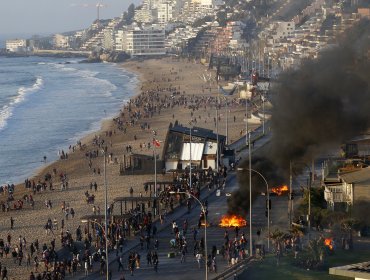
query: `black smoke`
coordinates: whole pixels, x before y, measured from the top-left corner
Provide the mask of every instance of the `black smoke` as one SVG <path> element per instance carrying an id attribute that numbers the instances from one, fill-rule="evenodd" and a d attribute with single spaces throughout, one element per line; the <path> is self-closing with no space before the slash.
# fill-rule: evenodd
<path id="1" fill-rule="evenodd" d="M 305 61 L 298 69 L 287 71 L 280 76 L 272 95 L 273 106 L 271 124 L 272 136 L 269 146 L 265 148 L 261 157 L 256 158 L 254 154 L 252 168 L 262 173 L 269 183 L 270 187 L 288 183 L 289 163 L 299 161 L 309 162 L 323 152 L 336 147 L 348 140 L 367 131 L 370 125 L 370 23 L 367 19 L 357 24 L 342 36 L 337 39 L 335 46 L 321 53 L 319 58 Z M 244 214 L 249 210 L 249 181 L 248 172 L 244 171 L 240 178 L 240 189 L 228 200 L 229 212 Z M 265 187 L 258 175 L 252 172 L 252 196 L 256 197 Z M 244 167 L 248 169 L 248 164 L 244 162 Z"/>
<path id="2" fill-rule="evenodd" d="M 370 45 L 370 26 L 369 21 L 362 21 L 349 30 L 346 35 L 338 40 L 338 46 L 323 52 L 318 59 L 305 61 L 299 69 L 288 71 L 282 74 L 278 81 L 278 86 L 273 99 L 274 108 L 272 113 L 271 128 L 273 132 L 271 144 L 271 158 L 278 166 L 286 168 L 290 161 L 303 160 L 309 161 L 323 151 L 335 147 L 349 139 L 367 131 L 370 124 L 370 66 L 368 54 Z"/>
<path id="3" fill-rule="evenodd" d="M 262 193 L 266 193 L 267 189 L 266 183 L 267 183 L 270 189 L 273 187 L 280 186 L 286 184 L 285 179 L 282 172 L 279 171 L 277 166 L 270 160 L 266 156 L 260 155 L 262 156 L 252 156 L 252 170 L 251 174 L 252 184 L 252 198 L 254 198 Z M 238 176 L 239 184 L 240 188 L 235 192 L 232 195 L 228 200 L 228 205 L 229 213 L 233 214 L 238 213 L 236 214 L 246 215 L 248 211 L 249 207 L 249 169 L 248 162 L 243 162 L 239 167 Z M 262 175 L 266 180 L 265 182 L 261 176 Z M 257 172 L 261 173 L 260 176 Z"/>

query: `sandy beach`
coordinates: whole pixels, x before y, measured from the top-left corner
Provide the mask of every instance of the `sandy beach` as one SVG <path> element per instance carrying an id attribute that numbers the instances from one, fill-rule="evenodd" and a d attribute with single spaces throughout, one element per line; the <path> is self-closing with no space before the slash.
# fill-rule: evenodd
<path id="1" fill-rule="evenodd" d="M 95 206 L 100 208 L 104 213 L 104 178 L 103 173 L 104 159 L 101 150 L 107 150 L 107 173 L 108 201 L 112 202 L 114 198 L 121 196 L 128 196 L 131 186 L 137 196 L 141 191 L 144 195 L 143 183 L 154 180 L 154 175 L 120 175 L 120 163 L 127 152 L 127 147 L 130 145 L 133 153 L 152 155 L 152 150 L 147 148 L 147 144 L 152 142 L 154 129 L 157 133 L 156 139 L 164 142 L 169 124 L 177 121 L 185 126 L 193 119 L 195 126 L 216 130 L 214 122 L 216 115 L 216 110 L 214 105 L 217 95 L 217 85 L 214 80 L 206 83 L 202 77 L 207 70 L 206 66 L 190 61 L 173 58 L 164 58 L 141 61 L 129 61 L 120 66 L 137 74 L 140 80 L 135 97 L 131 99 L 130 106 L 126 105 L 113 120 L 105 121 L 100 130 L 83 138 L 80 143 L 65 151 L 68 155 L 67 159 L 59 160 L 43 168 L 31 179 L 35 184 L 44 182 L 45 174 L 51 174 L 51 179 L 46 184 L 48 188 L 35 194 L 30 190 L 26 189 L 23 184 L 16 186 L 15 195 L 15 200 L 23 200 L 24 195 L 32 194 L 35 204 L 33 209 L 26 201 L 21 210 L 11 210 L 1 214 L 0 238 L 6 239 L 9 232 L 12 237 L 12 246 L 17 245 L 19 236 L 25 237 L 27 241 L 27 251 L 30 243 L 38 239 L 41 246 L 45 243 L 49 245 L 52 239 L 56 238 L 56 249 L 60 248 L 60 230 L 48 235 L 46 233 L 44 227 L 48 219 L 56 219 L 60 225 L 63 218 L 65 224 L 64 231 L 69 230 L 73 236 L 78 225 L 85 226 L 81 224 L 80 217 L 84 215 L 92 214 L 92 204 L 86 204 L 85 197 L 85 191 L 95 195 Z M 245 106 L 240 104 L 237 96 L 227 96 L 229 107 L 229 143 L 238 139 L 245 133 Z M 24 259 L 22 266 L 14 265 L 12 257 L 0 259 L 3 266 L 8 267 L 10 279 L 28 279 L 29 272 L 34 270 L 32 261 L 30 267 L 26 267 Z M 219 123 L 219 134 L 226 134 L 226 113 L 224 96 L 222 96 Z M 63 203 L 76 211 L 73 219 L 69 214 L 68 221 L 62 209 Z M 61 189 L 61 175 L 66 175 L 68 185 L 65 189 Z M 157 180 L 172 179 L 172 174 L 159 175 Z M 89 187 L 92 182 L 96 182 L 98 187 L 96 192 Z M 10 217 L 14 218 L 14 229 L 10 229 Z M 46 208 L 45 201 L 51 201 L 52 207 Z M 157 154 L 162 155 L 162 144 Z M 1 195 L 0 201 L 4 201 L 5 196 Z M 9 202 L 12 209 L 14 202 Z M 51 180 L 53 190 L 49 187 Z"/>

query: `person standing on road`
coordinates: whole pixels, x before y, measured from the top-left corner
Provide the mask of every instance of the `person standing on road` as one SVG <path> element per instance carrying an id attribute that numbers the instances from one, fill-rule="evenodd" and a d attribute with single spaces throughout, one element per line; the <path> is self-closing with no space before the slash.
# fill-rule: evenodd
<path id="1" fill-rule="evenodd" d="M 196 255 L 196 260 L 198 264 L 198 267 L 200 270 L 201 266 L 202 255 L 199 251 Z"/>
<path id="2" fill-rule="evenodd" d="M 196 241 L 197 241 L 197 237 L 198 231 L 194 226 L 192 231 L 193 233 L 193 240 Z"/>
<path id="3" fill-rule="evenodd" d="M 181 261 L 179 262 L 183 263 L 181 262 L 186 262 L 186 247 L 183 247 L 181 251 Z"/>
<path id="4" fill-rule="evenodd" d="M 213 257 L 212 260 L 212 268 L 213 272 L 217 273 L 217 270 L 216 257 Z"/>
<path id="5" fill-rule="evenodd" d="M 150 266 L 148 265 L 152 266 L 152 252 L 150 251 L 149 250 L 146 257 L 147 259 L 147 265 Z"/>
<path id="6" fill-rule="evenodd" d="M 124 269 L 123 264 L 123 260 L 122 256 L 121 256 L 117 258 L 118 266 L 118 272 L 119 272 L 121 268 L 123 272 Z"/>
<path id="7" fill-rule="evenodd" d="M 154 270 L 157 274 L 158 270 L 158 264 L 159 262 L 157 252 L 154 252 L 153 257 L 152 255 L 153 263 Z"/>
<path id="8" fill-rule="evenodd" d="M 136 259 L 135 257 L 135 253 L 131 252 L 129 256 L 129 262 L 128 260 L 129 266 L 129 268 L 131 276 L 135 275 L 133 274 L 134 272 Z"/>

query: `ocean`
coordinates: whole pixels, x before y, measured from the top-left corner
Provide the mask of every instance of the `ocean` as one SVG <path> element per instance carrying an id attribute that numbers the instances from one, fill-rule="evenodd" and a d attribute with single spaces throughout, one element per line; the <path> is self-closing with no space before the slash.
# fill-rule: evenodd
<path id="1" fill-rule="evenodd" d="M 75 144 L 77 140 L 90 133 L 99 129 L 103 120 L 112 118 L 133 95 L 138 82 L 136 75 L 114 64 L 106 63 L 93 64 L 83 63 L 78 63 L 78 59 L 66 59 L 35 57 L 26 57 L 12 58 L 0 57 L 0 185 L 11 183 L 20 183 L 33 174 L 42 166 L 58 159 L 58 150 L 68 150 L 69 145 Z M 46 155 L 46 163 L 43 162 Z"/>

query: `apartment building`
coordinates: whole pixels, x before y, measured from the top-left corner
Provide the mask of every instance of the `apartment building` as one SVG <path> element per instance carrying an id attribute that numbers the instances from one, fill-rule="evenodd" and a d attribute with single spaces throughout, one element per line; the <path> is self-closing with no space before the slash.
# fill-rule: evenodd
<path id="1" fill-rule="evenodd" d="M 66 49 L 70 47 L 69 40 L 70 40 L 69 36 L 65 36 L 61 34 L 55 34 L 53 40 L 53 47 L 57 49 Z"/>
<path id="2" fill-rule="evenodd" d="M 155 25 L 147 26 L 139 26 L 135 24 L 130 28 L 123 32 L 123 50 L 130 54 L 132 56 L 140 56 L 163 55 L 166 53 L 165 48 L 165 29 Z"/>
<path id="3" fill-rule="evenodd" d="M 134 20 L 139 23 L 149 23 L 153 22 L 154 18 L 152 14 L 152 10 L 143 8 L 141 9 L 135 10 Z"/>
<path id="4" fill-rule="evenodd" d="M 6 40 L 6 51 L 11 52 L 23 52 L 27 51 L 27 41 L 24 39 L 14 39 L 10 40 Z"/>
<path id="5" fill-rule="evenodd" d="M 125 30 L 124 29 L 120 29 L 115 32 L 115 43 L 114 41 L 115 46 L 115 50 L 118 51 L 124 51 L 124 35 Z"/>

